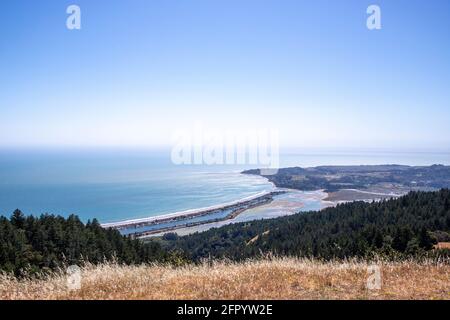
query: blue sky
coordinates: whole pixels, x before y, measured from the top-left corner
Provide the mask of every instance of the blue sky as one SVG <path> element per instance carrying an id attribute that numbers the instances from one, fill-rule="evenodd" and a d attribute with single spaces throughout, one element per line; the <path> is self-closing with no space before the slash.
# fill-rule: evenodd
<path id="1" fill-rule="evenodd" d="M 272 128 L 279 130 L 281 147 L 448 148 L 450 143 L 450 2 L 446 0 L 349 1 L 227 0 L 137 0 L 40 1 L 8 0 L 0 5 L 0 146 L 151 146 L 170 145 L 173 131 L 180 128 L 189 129 L 200 122 L 204 127 L 235 130 Z M 66 7 L 71 4 L 79 4 L 82 14 L 82 29 L 71 31 L 66 28 Z M 371 4 L 380 5 L 382 17 L 382 30 L 371 31 L 366 28 L 366 9 Z"/>

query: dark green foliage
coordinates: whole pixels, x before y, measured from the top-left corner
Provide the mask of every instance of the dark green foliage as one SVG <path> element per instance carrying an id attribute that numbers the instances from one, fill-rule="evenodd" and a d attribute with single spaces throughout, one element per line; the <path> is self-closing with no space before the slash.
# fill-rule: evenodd
<path id="1" fill-rule="evenodd" d="M 178 238 L 168 242 L 170 247 L 180 248 L 196 260 L 208 257 L 224 257 L 239 260 L 269 252 L 280 255 L 303 256 L 313 256 L 327 259 L 353 257 L 368 257 L 376 253 L 391 256 L 420 254 L 432 249 L 434 242 L 434 234 L 447 234 L 450 229 L 450 209 L 448 205 L 450 194 L 448 188 L 437 192 L 412 192 L 398 199 L 372 203 L 358 202 L 343 204 L 317 212 L 310 212 L 269 220 L 263 220 L 230 225 L 200 233 Z"/>
<path id="2" fill-rule="evenodd" d="M 418 245 L 426 250 L 429 250 L 433 248 L 433 246 L 435 243 L 429 234 L 429 232 L 423 227 L 420 233 L 418 241 L 419 241 Z"/>
<path id="3" fill-rule="evenodd" d="M 171 232 L 164 234 L 162 237 L 163 240 L 172 241 L 176 240 L 178 239 L 178 235 L 176 233 Z"/>
<path id="4" fill-rule="evenodd" d="M 77 216 L 72 215 L 67 218 L 47 214 L 37 218 L 30 216 L 25 216 L 17 209 L 9 219 L 0 216 L 0 271 L 13 272 L 18 276 L 25 270 L 29 273 L 48 270 L 53 270 L 64 265 L 79 264 L 85 261 L 96 263 L 114 259 L 121 263 L 129 264 L 153 261 L 164 261 L 171 257 L 163 251 L 157 243 L 144 244 L 137 240 L 122 236 L 117 230 L 103 229 L 96 219 L 84 225 Z"/>
<path id="5" fill-rule="evenodd" d="M 450 242 L 450 233 L 448 232 L 440 231 L 436 231 L 430 233 L 431 238 L 436 240 L 438 242 Z"/>

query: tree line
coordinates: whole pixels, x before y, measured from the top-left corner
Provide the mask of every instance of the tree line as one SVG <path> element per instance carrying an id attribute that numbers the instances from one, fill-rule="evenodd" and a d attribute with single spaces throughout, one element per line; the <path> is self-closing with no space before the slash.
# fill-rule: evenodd
<path id="1" fill-rule="evenodd" d="M 59 216 L 45 214 L 38 217 L 26 216 L 19 210 L 15 210 L 10 218 L 0 217 L 0 271 L 11 272 L 17 275 L 35 273 L 59 268 L 65 265 L 80 264 L 86 261 L 94 264 L 108 260 L 115 260 L 120 263 L 130 264 L 154 261 L 164 261 L 170 258 L 169 254 L 156 243 L 142 243 L 141 241 L 122 236 L 117 230 L 102 228 L 96 219 L 89 221 L 85 224 L 74 214 L 66 218 Z"/>
<path id="2" fill-rule="evenodd" d="M 328 259 L 355 257 L 370 257 L 375 253 L 386 256 L 414 256 L 431 250 L 437 241 L 444 241 L 450 237 L 450 189 L 443 189 L 437 192 L 412 192 L 400 198 L 371 203 L 357 202 L 342 204 L 316 212 L 299 213 L 294 215 L 267 220 L 262 220 L 229 225 L 216 229 L 179 238 L 173 234 L 164 236 L 163 243 L 169 248 L 180 248 L 193 260 L 211 257 L 238 260 L 253 257 L 267 253 L 303 257 L 314 257 Z"/>

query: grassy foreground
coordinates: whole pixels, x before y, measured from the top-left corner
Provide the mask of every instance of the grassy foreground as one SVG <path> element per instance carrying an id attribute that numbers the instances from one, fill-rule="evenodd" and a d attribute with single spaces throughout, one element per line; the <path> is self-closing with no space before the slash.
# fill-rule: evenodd
<path id="1" fill-rule="evenodd" d="M 351 261 L 347 262 L 323 262 L 307 259 L 277 258 L 272 259 L 248 261 L 243 263 L 216 262 L 212 264 L 192 265 L 176 268 L 156 265 L 125 266 L 109 263 L 97 266 L 87 265 L 81 269 L 81 289 L 70 291 L 67 286 L 67 276 L 63 273 L 55 273 L 42 280 L 30 279 L 19 280 L 7 275 L 0 275 L 0 299 L 450 299 L 450 267 L 449 263 L 423 262 L 379 262 L 382 278 L 381 290 L 368 290 L 366 284 L 369 276 L 367 268 L 370 264 L 366 262 Z"/>

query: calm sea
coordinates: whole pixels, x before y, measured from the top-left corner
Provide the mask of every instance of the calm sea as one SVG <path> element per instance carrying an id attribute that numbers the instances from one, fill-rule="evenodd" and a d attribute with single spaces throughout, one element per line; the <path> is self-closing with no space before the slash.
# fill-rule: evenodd
<path id="1" fill-rule="evenodd" d="M 102 222 L 110 222 L 151 216 L 204 207 L 240 199 L 270 189 L 274 187 L 263 178 L 238 174 L 241 170 L 251 168 L 255 166 L 183 166 L 171 164 L 169 151 L 161 150 L 73 150 L 0 150 L 0 215 L 10 215 L 14 209 L 19 208 L 27 214 L 37 215 L 48 212 L 65 216 L 73 213 L 79 215 L 84 222 L 95 217 Z M 404 164 L 413 165 L 450 164 L 450 152 L 405 152 L 317 151 L 302 152 L 294 151 L 282 153 L 280 159 L 281 166 L 302 166 L 360 164 Z"/>

